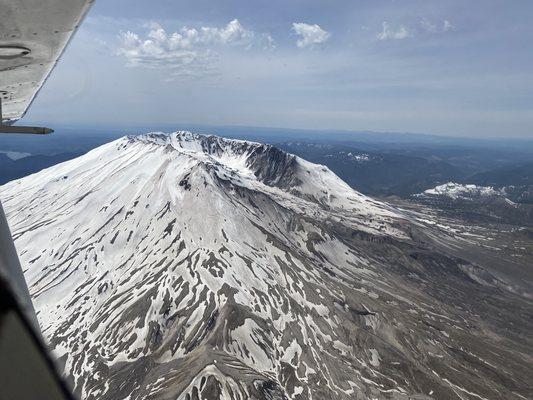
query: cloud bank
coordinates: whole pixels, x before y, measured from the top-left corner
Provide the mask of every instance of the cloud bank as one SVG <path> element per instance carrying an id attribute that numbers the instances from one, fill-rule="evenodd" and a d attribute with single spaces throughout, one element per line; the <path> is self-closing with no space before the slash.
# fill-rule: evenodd
<path id="1" fill-rule="evenodd" d="M 449 20 L 437 21 L 432 21 L 426 18 L 422 18 L 418 24 L 412 24 L 409 28 L 403 25 L 391 26 L 386 20 L 382 24 L 382 30 L 375 35 L 380 40 L 398 40 L 410 38 L 425 34 L 439 34 L 451 31 L 454 27 Z"/>
<path id="2" fill-rule="evenodd" d="M 379 40 L 399 40 L 408 38 L 413 35 L 405 26 L 401 25 L 396 28 L 391 27 L 388 22 L 384 21 L 382 24 L 382 31 L 376 35 Z"/>
<path id="3" fill-rule="evenodd" d="M 116 53 L 126 58 L 128 67 L 141 67 L 172 70 L 172 76 L 202 76 L 216 74 L 216 61 L 221 50 L 229 47 L 245 49 L 249 49 L 255 46 L 262 49 L 270 49 L 275 47 L 275 42 L 269 34 L 256 35 L 252 30 L 245 29 L 238 20 L 234 19 L 225 26 L 221 27 L 212 27 L 206 26 L 198 28 L 183 27 L 179 32 L 169 33 L 157 23 L 151 23 L 149 32 L 144 37 L 131 31 L 121 32 L 119 35 L 120 45 Z"/>

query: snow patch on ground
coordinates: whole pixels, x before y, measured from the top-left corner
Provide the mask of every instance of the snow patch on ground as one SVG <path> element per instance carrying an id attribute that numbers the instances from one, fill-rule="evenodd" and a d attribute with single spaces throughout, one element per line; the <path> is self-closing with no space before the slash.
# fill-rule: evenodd
<path id="1" fill-rule="evenodd" d="M 480 186 L 473 184 L 462 184 L 451 182 L 445 184 L 439 185 L 433 188 L 426 190 L 422 193 L 414 195 L 418 197 L 437 196 L 441 196 L 453 199 L 466 198 L 479 197 L 498 196 L 502 195 L 501 191 L 489 186 Z"/>

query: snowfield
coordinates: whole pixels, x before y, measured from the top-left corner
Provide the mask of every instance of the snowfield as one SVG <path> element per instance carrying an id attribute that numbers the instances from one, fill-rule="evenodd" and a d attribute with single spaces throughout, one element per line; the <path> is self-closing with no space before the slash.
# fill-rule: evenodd
<path id="1" fill-rule="evenodd" d="M 445 253 L 420 226 L 395 208 L 353 190 L 325 166 L 313 164 L 269 145 L 182 132 L 170 134 L 156 133 L 121 138 L 80 157 L 0 187 L 0 192 L 43 332 L 76 392 L 82 399 L 410 399 L 520 399 L 528 396 L 527 377 L 531 371 L 524 356 L 526 339 L 504 337 L 507 315 L 489 312 L 493 306 L 503 310 L 512 302 L 520 311 L 522 299 L 499 289 L 497 280 L 482 274 L 479 267 Z M 454 186 L 441 189 L 459 195 L 464 189 Z M 480 300 L 492 293 L 490 306 Z"/>
<path id="2" fill-rule="evenodd" d="M 495 196 L 502 195 L 501 191 L 495 189 L 489 186 L 480 186 L 473 184 L 462 184 L 451 182 L 426 190 L 422 193 L 415 196 L 440 196 L 447 197 L 452 199 Z"/>

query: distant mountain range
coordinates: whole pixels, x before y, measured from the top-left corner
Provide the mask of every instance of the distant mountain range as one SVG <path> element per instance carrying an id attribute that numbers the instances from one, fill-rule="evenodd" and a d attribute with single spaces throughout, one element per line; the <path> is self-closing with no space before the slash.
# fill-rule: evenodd
<path id="1" fill-rule="evenodd" d="M 371 195 L 392 195 L 405 196 L 422 191 L 429 187 L 433 186 L 435 182 L 443 182 L 459 179 L 463 174 L 460 168 L 440 160 L 430 160 L 420 157 L 392 153 L 363 151 L 347 146 L 332 145 L 296 142 L 280 143 L 281 148 L 316 163 L 326 165 L 330 168 L 351 186 Z"/>
<path id="2" fill-rule="evenodd" d="M 494 185 L 481 175 L 500 176 L 492 172 L 507 171 L 530 164 L 533 157 L 533 142 L 525 140 L 481 140 L 398 133 L 319 131 L 248 127 L 222 127 L 196 126 L 194 130 L 247 140 L 253 139 L 273 144 L 285 150 L 316 163 L 326 165 L 354 188 L 369 195 L 406 197 L 448 182 L 455 182 L 485 186 Z M 31 138 L 18 136 L 3 136 L 0 150 L 30 153 L 38 159 L 26 158 L 14 164 L 4 158 L 0 163 L 0 183 L 4 183 L 81 154 L 124 135 L 128 131 L 139 132 L 139 127 L 73 128 L 58 127 L 55 133 L 46 137 Z M 514 185 L 516 173 L 510 173 L 494 183 L 499 187 Z M 514 201 L 527 202 L 530 196 L 526 188 L 515 188 Z M 368 157 L 366 164 L 356 158 L 360 155 Z M 522 171 L 526 177 L 531 175 L 530 171 Z M 169 126 L 157 128 L 169 130 Z"/>

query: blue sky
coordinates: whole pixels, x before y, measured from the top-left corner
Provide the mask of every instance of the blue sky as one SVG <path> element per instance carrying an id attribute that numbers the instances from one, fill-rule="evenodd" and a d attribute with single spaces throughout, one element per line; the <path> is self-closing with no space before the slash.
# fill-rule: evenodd
<path id="1" fill-rule="evenodd" d="M 180 123 L 193 124 L 268 126 L 273 127 L 414 132 L 477 137 L 533 137 L 533 1 L 338 0 L 329 2 L 316 0 L 147 1 L 135 0 L 97 0 L 89 15 L 27 115 L 27 121 L 45 121 L 49 124 L 147 125 Z"/>

